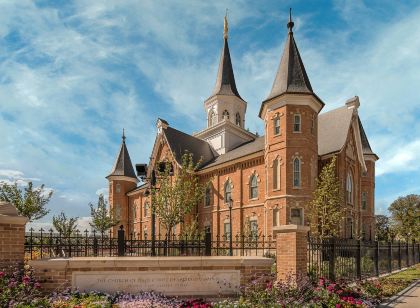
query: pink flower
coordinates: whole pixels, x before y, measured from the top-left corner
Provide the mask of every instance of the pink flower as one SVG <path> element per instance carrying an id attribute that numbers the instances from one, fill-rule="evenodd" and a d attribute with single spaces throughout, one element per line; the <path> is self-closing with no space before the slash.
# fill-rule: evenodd
<path id="1" fill-rule="evenodd" d="M 3 271 L 0 271 L 0 278 L 2 278 L 5 274 Z"/>
<path id="2" fill-rule="evenodd" d="M 30 277 L 26 276 L 24 276 L 22 280 L 25 285 L 29 283 L 30 279 Z"/>
<path id="3" fill-rule="evenodd" d="M 341 304 L 336 304 L 335 308 L 336 307 L 337 308 L 341 308 Z"/>
<path id="4" fill-rule="evenodd" d="M 358 305 L 362 305 L 362 301 L 361 300 L 357 300 L 356 303 Z"/>
<path id="5" fill-rule="evenodd" d="M 35 288 L 39 289 L 41 287 L 40 283 L 36 282 L 34 285 Z"/>
<path id="6" fill-rule="evenodd" d="M 323 278 L 320 278 L 319 281 L 319 286 L 324 286 L 324 282 L 325 282 Z"/>

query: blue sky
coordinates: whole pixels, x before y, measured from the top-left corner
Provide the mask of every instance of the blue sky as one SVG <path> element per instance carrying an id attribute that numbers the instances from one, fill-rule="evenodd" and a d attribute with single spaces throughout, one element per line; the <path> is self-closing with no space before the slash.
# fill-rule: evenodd
<path id="1" fill-rule="evenodd" d="M 325 111 L 341 106 L 350 96 L 359 95 L 361 103 L 360 115 L 372 147 L 381 159 L 377 162 L 376 199 L 377 212 L 384 212 L 389 204 L 400 195 L 420 192 L 420 97 L 418 90 L 420 83 L 420 3 L 415 1 L 275 1 L 14 1 L 0 0 L 0 179 L 24 182 L 31 180 L 37 185 L 44 184 L 55 191 L 49 206 L 51 214 L 40 222 L 44 222 L 63 210 L 70 216 L 89 217 L 88 203 L 97 199 L 97 193 L 106 192 L 107 182 L 105 177 L 110 171 L 120 144 L 122 127 L 126 129 L 127 143 L 133 163 L 147 162 L 154 141 L 156 117 L 163 117 L 172 126 L 189 133 L 200 130 L 206 125 L 203 102 L 210 94 L 214 85 L 222 42 L 224 9 L 229 8 L 229 42 L 238 90 L 248 104 L 246 127 L 263 134 L 262 122 L 257 116 L 261 101 L 268 96 L 280 58 L 287 32 L 286 25 L 289 6 L 293 8 L 295 37 L 314 90 L 326 102 Z"/>

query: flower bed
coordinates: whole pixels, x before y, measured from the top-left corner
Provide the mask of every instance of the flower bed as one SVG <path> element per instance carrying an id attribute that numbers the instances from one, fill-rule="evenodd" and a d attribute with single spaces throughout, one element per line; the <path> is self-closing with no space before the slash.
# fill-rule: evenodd
<path id="1" fill-rule="evenodd" d="M 164 308 L 169 307 L 200 308 L 215 307 L 219 308 L 274 307 L 333 307 L 337 308 L 354 307 L 375 307 L 386 297 L 392 296 L 403 289 L 420 276 L 420 266 L 383 278 L 350 284 L 343 282 L 331 282 L 322 278 L 315 282 L 306 277 L 299 277 L 295 280 L 290 278 L 283 282 L 275 282 L 274 275 L 259 276 L 241 290 L 241 298 L 211 303 L 198 299 L 189 300 L 173 297 L 168 297 L 152 292 L 143 292 L 135 295 L 127 294 L 120 294 L 112 295 L 96 292 L 85 293 L 76 291 L 67 290 L 47 296 L 43 296 L 40 291 L 41 284 L 34 280 L 33 270 L 27 264 L 24 268 L 14 271 L 8 275 L 0 271 L 0 307 L 70 308 L 129 307 L 155 307 Z"/>

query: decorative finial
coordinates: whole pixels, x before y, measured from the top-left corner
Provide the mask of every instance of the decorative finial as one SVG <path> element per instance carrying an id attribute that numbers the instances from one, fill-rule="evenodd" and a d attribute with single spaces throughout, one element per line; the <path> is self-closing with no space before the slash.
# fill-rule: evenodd
<path id="1" fill-rule="evenodd" d="M 125 130 L 123 127 L 123 132 L 122 137 L 124 143 L 126 138 L 125 135 Z"/>
<path id="2" fill-rule="evenodd" d="M 227 18 L 228 10 L 227 8 L 226 11 L 224 19 L 224 39 L 227 39 L 228 37 L 228 22 Z"/>
<path id="3" fill-rule="evenodd" d="M 289 33 L 293 33 L 292 29 L 294 25 L 294 21 L 293 23 L 292 19 L 291 10 L 292 10 L 290 7 L 289 12 L 289 21 L 287 25 L 288 29 L 289 29 Z"/>

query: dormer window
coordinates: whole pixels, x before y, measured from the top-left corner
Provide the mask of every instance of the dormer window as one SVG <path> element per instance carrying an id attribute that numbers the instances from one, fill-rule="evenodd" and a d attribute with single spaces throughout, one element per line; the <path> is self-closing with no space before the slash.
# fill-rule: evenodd
<path id="1" fill-rule="evenodd" d="M 215 110 L 211 110 L 209 114 L 209 127 L 213 126 L 217 124 L 217 116 L 215 112 L 213 111 Z"/>
<path id="2" fill-rule="evenodd" d="M 280 117 L 277 115 L 274 119 L 274 135 L 279 135 L 280 133 Z"/>
<path id="3" fill-rule="evenodd" d="M 236 113 L 235 119 L 235 123 L 237 126 L 241 126 L 241 117 L 239 113 Z"/>
<path id="4" fill-rule="evenodd" d="M 299 114 L 295 114 L 294 117 L 294 121 L 293 132 L 301 132 L 301 115 Z"/>
<path id="5" fill-rule="evenodd" d="M 226 110 L 224 110 L 222 114 L 222 119 L 224 120 L 228 120 L 229 118 L 229 112 Z"/>

